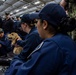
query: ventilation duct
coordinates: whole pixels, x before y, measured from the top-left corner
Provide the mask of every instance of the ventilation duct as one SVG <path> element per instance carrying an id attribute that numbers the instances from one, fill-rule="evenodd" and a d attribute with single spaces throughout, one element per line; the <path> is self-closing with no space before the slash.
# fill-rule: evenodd
<path id="1" fill-rule="evenodd" d="M 7 0 L 3 3 L 8 4 L 10 4 L 11 5 L 20 0 Z"/>
<path id="2" fill-rule="evenodd" d="M 0 12 L 5 10 L 7 8 L 19 0 L 8 0 L 4 2 L 3 5 L 0 6 Z"/>
<path id="3" fill-rule="evenodd" d="M 26 3 L 24 2 L 21 1 L 14 3 L 12 7 L 15 9 L 20 7 L 24 5 Z"/>
<path id="4" fill-rule="evenodd" d="M 28 9 L 25 11 L 19 12 L 18 14 L 12 15 L 15 16 L 20 15 L 26 13 L 34 11 L 38 8 L 34 7 L 29 9 Z"/>
<path id="5" fill-rule="evenodd" d="M 35 0 L 22 0 L 29 3 Z"/>
<path id="6" fill-rule="evenodd" d="M 4 4 L 0 6 L 0 12 L 4 10 L 8 7 L 10 6 L 8 4 Z"/>

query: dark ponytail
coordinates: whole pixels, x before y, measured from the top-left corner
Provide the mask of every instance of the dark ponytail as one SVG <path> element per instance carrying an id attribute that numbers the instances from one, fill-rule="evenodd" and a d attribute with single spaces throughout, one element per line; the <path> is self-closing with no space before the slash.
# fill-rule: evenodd
<path id="1" fill-rule="evenodd" d="M 66 17 L 68 18 L 63 18 L 61 22 L 60 23 L 58 30 L 59 31 L 65 33 L 73 31 L 76 27 L 76 19 L 74 18 Z"/>

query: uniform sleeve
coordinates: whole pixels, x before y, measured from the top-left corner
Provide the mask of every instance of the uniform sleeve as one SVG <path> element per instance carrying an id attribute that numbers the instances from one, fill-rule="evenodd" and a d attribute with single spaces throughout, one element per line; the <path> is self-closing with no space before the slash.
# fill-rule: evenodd
<path id="1" fill-rule="evenodd" d="M 12 51 L 13 49 L 13 47 L 11 45 L 11 41 L 7 39 L 5 41 L 7 53 Z"/>
<path id="2" fill-rule="evenodd" d="M 27 42 L 27 40 L 18 40 L 17 43 L 19 45 L 22 47 L 24 47 Z"/>
<path id="3" fill-rule="evenodd" d="M 56 75 L 55 72 L 56 74 L 59 70 L 61 66 L 60 66 L 63 62 L 63 53 L 61 49 L 60 51 L 60 48 L 55 44 L 51 42 L 52 43 L 47 44 L 45 43 L 42 47 L 38 48 L 39 49 L 35 51 L 30 55 L 30 59 L 26 62 L 22 63 L 21 65 L 17 67 L 16 64 L 15 66 L 13 62 L 12 66 L 13 65 L 12 69 L 10 68 L 9 67 L 9 71 L 4 74 L 7 75 Z M 9 73 L 12 72 L 11 74 Z"/>
<path id="4" fill-rule="evenodd" d="M 40 49 L 42 50 L 39 50 L 32 54 L 30 58 L 32 58 L 27 62 L 22 64 L 18 70 L 16 74 L 16 75 L 20 75 L 20 73 L 23 75 L 32 75 L 30 74 L 35 75 L 55 75 L 59 72 L 62 67 L 61 66 L 64 61 L 63 60 L 65 56 L 64 55 L 62 50 L 55 44 L 51 42 L 50 44 L 44 44 L 42 48 Z"/>
<path id="5" fill-rule="evenodd" d="M 24 50 L 21 50 L 23 51 L 19 54 L 19 58 L 27 60 L 26 59 L 26 57 L 38 46 L 41 41 L 40 37 L 37 37 L 37 35 L 33 34 L 27 37 L 29 38 L 26 39 L 26 43 L 24 47 Z"/>

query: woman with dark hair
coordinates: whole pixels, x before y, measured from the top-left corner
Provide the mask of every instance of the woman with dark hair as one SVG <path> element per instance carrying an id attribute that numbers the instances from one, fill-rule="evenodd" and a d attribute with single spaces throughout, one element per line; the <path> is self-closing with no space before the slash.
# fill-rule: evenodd
<path id="1" fill-rule="evenodd" d="M 6 72 L 5 75 L 22 75 L 20 74 L 25 75 L 76 75 L 76 45 L 75 43 L 67 33 L 67 32 L 71 31 L 76 28 L 76 20 L 73 18 L 68 18 L 65 11 L 60 5 L 52 3 L 47 4 L 38 14 L 30 14 L 30 17 L 33 18 L 38 18 L 37 27 L 40 37 L 44 39 L 44 41 L 32 52 L 30 54 L 27 58 L 27 61 L 25 61 L 17 59 L 13 59 L 13 61 L 12 61 L 10 66 Z"/>
<path id="2" fill-rule="evenodd" d="M 42 40 L 39 35 L 37 29 L 34 24 L 34 20 L 32 19 L 30 19 L 29 14 L 24 14 L 21 19 L 21 27 L 23 31 L 23 32 L 27 33 L 26 38 L 25 36 L 25 40 L 21 40 L 19 37 L 17 40 L 17 45 L 19 45 L 23 47 L 23 48 L 22 52 L 18 55 L 18 58 L 26 60 L 27 56 L 39 45 L 42 41 Z"/>

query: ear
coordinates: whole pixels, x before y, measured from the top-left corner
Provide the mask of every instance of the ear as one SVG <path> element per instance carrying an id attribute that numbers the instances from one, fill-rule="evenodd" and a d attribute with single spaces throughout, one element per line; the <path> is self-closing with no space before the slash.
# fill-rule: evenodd
<path id="1" fill-rule="evenodd" d="M 43 20 L 43 29 L 46 30 L 48 26 L 48 24 L 46 20 Z"/>

